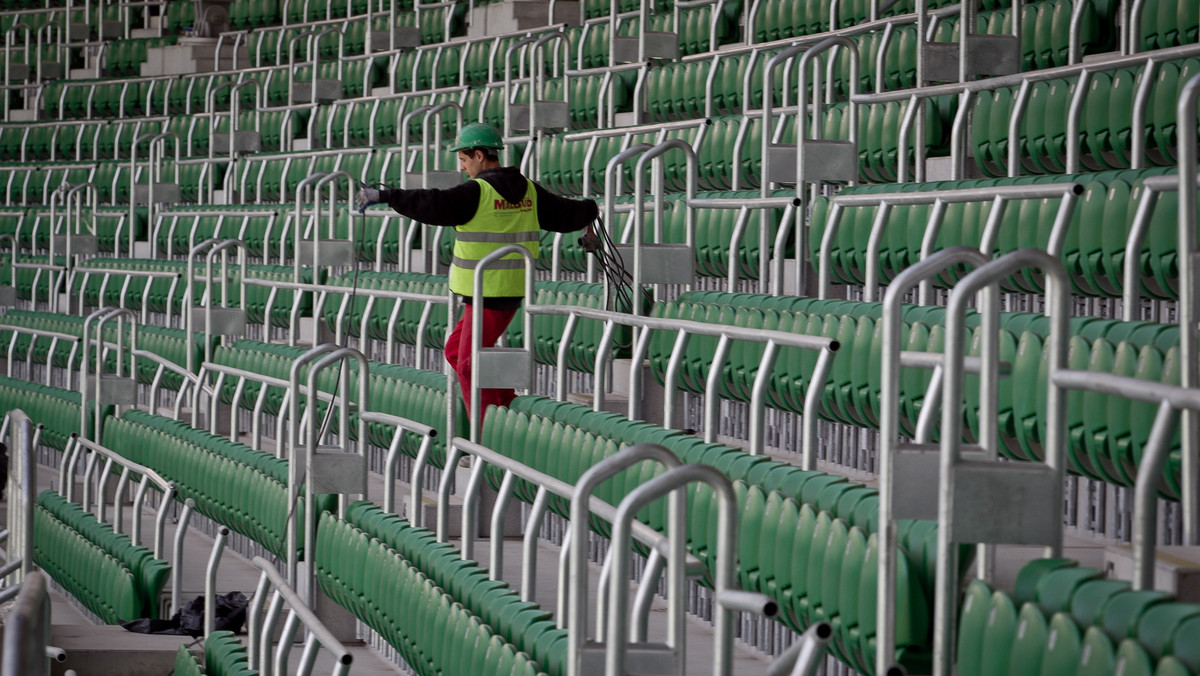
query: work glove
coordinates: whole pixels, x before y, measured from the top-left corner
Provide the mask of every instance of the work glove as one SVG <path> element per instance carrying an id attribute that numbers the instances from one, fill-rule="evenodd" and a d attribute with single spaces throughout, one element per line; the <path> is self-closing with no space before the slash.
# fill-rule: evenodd
<path id="1" fill-rule="evenodd" d="M 585 253 L 594 253 L 600 250 L 602 242 L 599 236 L 593 233 L 589 232 L 579 238 L 578 243 Z"/>
<path id="2" fill-rule="evenodd" d="M 364 212 L 367 207 L 380 202 L 381 195 L 379 190 L 371 188 L 364 188 L 359 190 L 355 197 L 355 207 L 359 210 L 360 214 Z"/>

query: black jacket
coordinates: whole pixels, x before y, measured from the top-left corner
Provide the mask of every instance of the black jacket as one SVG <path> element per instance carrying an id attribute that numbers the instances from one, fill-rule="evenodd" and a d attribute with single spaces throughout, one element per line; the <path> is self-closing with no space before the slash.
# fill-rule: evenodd
<path id="1" fill-rule="evenodd" d="M 467 223 L 475 216 L 481 193 L 478 183 L 471 180 L 449 189 L 380 190 L 381 199 L 399 213 L 422 223 L 438 226 L 458 226 Z M 567 233 L 582 230 L 598 217 L 598 207 L 592 199 L 574 200 L 554 195 L 535 182 L 534 186 L 537 193 L 537 215 L 539 226 L 542 230 Z M 526 178 L 513 166 L 482 171 L 477 178 L 485 180 L 507 201 L 514 204 L 523 200 L 527 187 Z M 486 307 L 499 310 L 518 308 L 522 298 L 487 298 Z"/>
<path id="2" fill-rule="evenodd" d="M 381 199 L 399 213 L 422 223 L 438 226 L 458 226 L 467 223 L 474 217 L 480 198 L 480 186 L 472 180 L 448 189 L 381 190 Z M 598 216 L 597 204 L 591 200 L 574 200 L 554 195 L 535 182 L 538 206 L 537 215 L 540 228 L 552 232 L 572 232 L 582 230 Z M 523 198 L 527 189 L 526 179 L 514 166 L 481 171 L 478 178 L 486 181 L 510 203 L 519 203 Z"/>

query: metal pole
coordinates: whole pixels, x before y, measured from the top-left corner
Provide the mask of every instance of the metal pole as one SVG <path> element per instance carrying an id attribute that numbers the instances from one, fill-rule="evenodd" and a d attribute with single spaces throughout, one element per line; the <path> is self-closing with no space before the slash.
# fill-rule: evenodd
<path id="1" fill-rule="evenodd" d="M 875 671 L 883 675 L 895 662 L 895 604 L 896 546 L 898 539 L 893 511 L 893 467 L 900 433 L 898 404 L 900 395 L 902 303 L 906 295 L 924 279 L 956 264 L 967 263 L 977 267 L 987 263 L 989 258 L 971 247 L 953 247 L 942 251 L 911 266 L 899 274 L 885 292 L 882 311 L 882 354 L 880 399 L 881 403 L 878 464 L 879 472 L 879 519 L 877 573 L 879 581 L 876 596 L 876 644 Z"/>
<path id="2" fill-rule="evenodd" d="M 1178 224 L 1179 292 L 1178 314 L 1180 330 L 1181 387 L 1186 388 L 1200 387 L 1200 367 L 1197 363 L 1197 301 L 1200 291 L 1197 287 L 1197 178 L 1195 169 L 1197 165 L 1197 99 L 1200 95 L 1200 76 L 1195 76 L 1183 85 L 1177 109 L 1177 124 L 1179 180 Z M 1200 439 L 1200 412 L 1188 411 L 1183 414 L 1181 431 L 1182 443 L 1182 478 L 1183 544 L 1191 546 L 1200 544 L 1200 499 L 1200 461 L 1195 457 Z"/>
<path id="3" fill-rule="evenodd" d="M 593 492 L 598 485 L 627 468 L 644 460 L 655 460 L 670 469 L 680 467 L 682 463 L 676 456 L 661 446 L 646 444 L 640 444 L 628 448 L 595 464 L 579 478 L 571 504 L 569 529 L 572 543 L 569 552 L 569 577 L 566 598 L 567 607 L 568 651 L 568 676 L 580 676 L 582 672 L 581 658 L 587 630 L 588 571 L 587 562 L 589 503 Z M 624 584 L 615 585 L 624 592 Z M 680 519 L 684 516 L 680 509 Z"/>
<path id="4" fill-rule="evenodd" d="M 225 546 L 225 540 L 229 533 L 229 528 L 222 526 L 217 533 L 206 571 L 204 599 L 203 634 L 206 640 L 214 632 L 216 616 L 215 599 L 216 575 Z M 174 565 L 181 566 L 180 562 L 177 558 Z"/>
<path id="5" fill-rule="evenodd" d="M 1148 441 L 1144 449 L 1136 478 L 1133 533 L 1134 574 L 1132 584 L 1134 590 L 1154 590 L 1155 564 L 1155 549 L 1157 538 L 1157 490 L 1162 482 L 1163 471 L 1169 455 L 1171 438 L 1179 418 L 1180 411 L 1172 406 L 1169 401 L 1162 401 L 1159 406 Z"/>
<path id="6" fill-rule="evenodd" d="M 195 505 L 192 499 L 188 498 L 185 503 L 180 515 L 174 540 L 173 563 L 171 587 L 171 615 L 179 611 L 179 598 L 181 594 L 181 588 L 182 556 L 184 540 L 190 519 L 191 513 Z"/>

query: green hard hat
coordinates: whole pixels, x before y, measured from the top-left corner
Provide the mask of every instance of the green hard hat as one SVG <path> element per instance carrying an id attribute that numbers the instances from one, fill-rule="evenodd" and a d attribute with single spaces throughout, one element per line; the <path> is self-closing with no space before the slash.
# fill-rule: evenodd
<path id="1" fill-rule="evenodd" d="M 495 127 L 484 123 L 471 123 L 461 128 L 458 135 L 450 149 L 453 152 L 479 147 L 490 148 L 499 150 L 503 148 L 503 141 L 500 133 Z"/>

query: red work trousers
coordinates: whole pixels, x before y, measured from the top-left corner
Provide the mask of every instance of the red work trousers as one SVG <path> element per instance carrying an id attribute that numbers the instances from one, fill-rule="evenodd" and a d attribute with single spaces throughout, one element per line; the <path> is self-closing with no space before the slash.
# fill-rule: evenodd
<path id="1" fill-rule="evenodd" d="M 448 338 L 444 348 L 445 358 L 458 375 L 465 408 L 470 417 L 470 391 L 472 380 L 471 344 L 472 339 L 473 305 L 465 305 L 465 311 Z M 483 308 L 481 348 L 493 347 L 515 316 L 516 310 L 507 311 Z M 515 391 L 511 389 L 493 389 L 481 389 L 480 396 L 481 407 L 484 412 L 489 405 L 506 406 L 515 398 Z"/>

